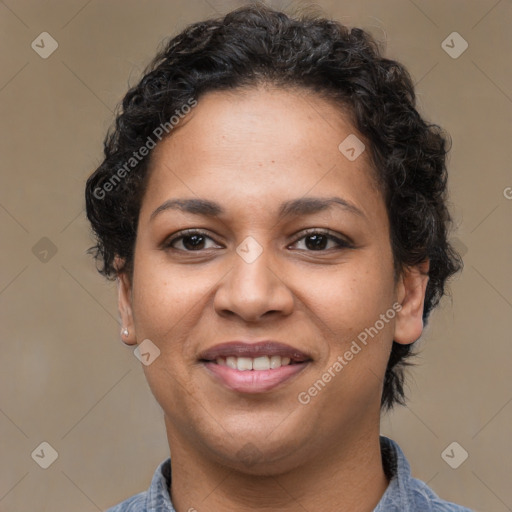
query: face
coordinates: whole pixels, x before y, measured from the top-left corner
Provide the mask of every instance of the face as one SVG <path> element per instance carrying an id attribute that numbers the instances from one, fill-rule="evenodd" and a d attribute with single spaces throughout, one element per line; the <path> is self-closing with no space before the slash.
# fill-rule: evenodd
<path id="1" fill-rule="evenodd" d="M 280 471 L 335 454 L 338 446 L 345 446 L 378 429 L 382 384 L 392 342 L 410 343 L 419 338 L 426 278 L 412 268 L 395 282 L 387 213 L 382 195 L 373 180 L 365 150 L 357 159 L 348 159 L 337 146 L 356 130 L 337 107 L 307 92 L 260 88 L 247 91 L 207 93 L 178 128 L 153 151 L 149 180 L 141 208 L 135 250 L 133 279 L 120 276 L 119 305 L 124 324 L 130 328 L 132 344 L 148 339 L 161 352 L 144 370 L 149 384 L 164 412 L 171 446 L 184 447 L 190 455 L 259 474 Z"/>

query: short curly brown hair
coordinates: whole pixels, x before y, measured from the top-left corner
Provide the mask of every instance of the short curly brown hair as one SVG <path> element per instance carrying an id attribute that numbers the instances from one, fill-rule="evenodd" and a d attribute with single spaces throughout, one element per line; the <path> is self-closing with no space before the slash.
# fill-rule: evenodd
<path id="1" fill-rule="evenodd" d="M 150 153 L 134 162 L 132 171 L 125 164 L 154 136 L 155 131 L 193 98 L 198 98 L 209 91 L 234 89 L 268 83 L 284 87 L 304 88 L 335 101 L 350 115 L 352 123 L 366 141 L 375 176 L 385 199 L 390 225 L 390 239 L 397 277 L 403 268 L 429 260 L 430 264 L 423 314 L 424 323 L 445 292 L 445 281 L 462 267 L 462 261 L 448 241 L 448 231 L 451 220 L 447 207 L 447 174 L 445 162 L 449 137 L 436 125 L 427 123 L 416 110 L 414 87 L 409 73 L 400 63 L 383 57 L 377 43 L 370 34 L 358 28 L 350 29 L 338 22 L 310 14 L 293 17 L 262 5 L 236 9 L 224 16 L 192 24 L 165 44 L 147 68 L 141 81 L 127 92 L 115 121 L 104 142 L 104 160 L 86 183 L 86 212 L 98 243 L 89 250 L 102 265 L 97 269 L 108 278 L 114 279 L 120 271 L 132 275 L 134 250 L 139 212 L 145 188 Z M 412 352 L 412 346 L 394 342 L 385 375 L 381 405 L 384 410 L 392 408 L 395 403 L 405 404 L 404 369 Z M 125 264 L 120 270 L 114 267 L 114 257 L 118 255 Z"/>

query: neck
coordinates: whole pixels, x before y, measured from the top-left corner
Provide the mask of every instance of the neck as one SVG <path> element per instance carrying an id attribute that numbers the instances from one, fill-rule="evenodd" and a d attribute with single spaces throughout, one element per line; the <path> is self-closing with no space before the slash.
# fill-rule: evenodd
<path id="1" fill-rule="evenodd" d="M 195 447 L 175 435 L 168 423 L 168 437 L 171 448 L 172 472 L 171 496 L 176 512 L 207 510 L 211 512 L 250 512 L 255 510 L 269 512 L 294 512 L 298 510 L 322 510 L 326 512 L 373 512 L 389 484 L 382 465 L 378 428 L 348 441 L 341 440 L 338 446 L 285 472 L 264 476 L 245 473 L 213 462 Z"/>

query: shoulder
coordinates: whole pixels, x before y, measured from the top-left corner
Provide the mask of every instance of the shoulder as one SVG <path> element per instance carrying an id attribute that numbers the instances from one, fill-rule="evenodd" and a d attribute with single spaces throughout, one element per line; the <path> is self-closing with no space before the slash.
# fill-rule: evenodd
<path id="1" fill-rule="evenodd" d="M 415 505 L 419 510 L 423 510 L 431 512 L 474 512 L 474 511 L 466 507 L 441 499 L 427 484 L 420 480 L 413 478 L 409 479 L 411 496 Z"/>
<path id="2" fill-rule="evenodd" d="M 475 512 L 468 508 L 442 499 L 424 482 L 412 476 L 410 466 L 402 450 L 396 442 L 381 435 L 380 440 L 383 463 L 387 473 L 390 477 L 390 483 L 378 506 L 373 512 L 396 512 L 420 510 L 424 512 Z"/>
<path id="3" fill-rule="evenodd" d="M 141 492 L 110 508 L 105 512 L 145 512 L 149 511 L 168 512 L 175 512 L 170 498 L 169 491 L 171 480 L 171 462 L 169 457 L 159 465 L 154 474 L 148 491 Z"/>
<path id="4" fill-rule="evenodd" d="M 147 492 L 145 491 L 131 497 L 124 501 L 106 510 L 106 512 L 146 512 L 145 504 L 146 505 Z"/>

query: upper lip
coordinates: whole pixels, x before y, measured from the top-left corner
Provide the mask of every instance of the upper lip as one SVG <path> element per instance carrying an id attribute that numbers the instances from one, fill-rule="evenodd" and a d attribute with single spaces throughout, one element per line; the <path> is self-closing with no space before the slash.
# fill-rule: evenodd
<path id="1" fill-rule="evenodd" d="M 216 345 L 202 352 L 199 356 L 199 360 L 214 361 L 219 357 L 247 357 L 254 358 L 264 356 L 271 356 L 278 355 L 282 357 L 288 357 L 294 362 L 302 362 L 312 360 L 309 355 L 291 346 L 284 343 L 273 341 L 247 342 L 241 341 L 231 341 Z"/>

